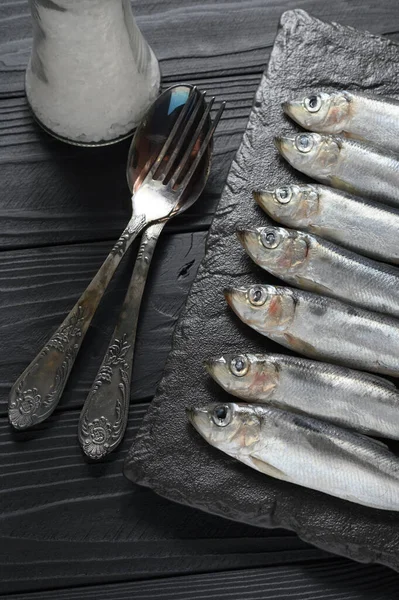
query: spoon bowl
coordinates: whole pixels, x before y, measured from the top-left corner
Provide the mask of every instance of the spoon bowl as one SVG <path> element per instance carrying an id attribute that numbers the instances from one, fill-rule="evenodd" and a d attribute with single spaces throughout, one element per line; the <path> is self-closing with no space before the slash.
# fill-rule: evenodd
<path id="1" fill-rule="evenodd" d="M 130 191 L 133 195 L 139 188 L 173 128 L 193 89 L 192 85 L 184 85 L 178 84 L 167 89 L 153 102 L 135 133 L 129 149 L 126 171 L 127 180 Z M 175 214 L 179 214 L 192 206 L 203 191 L 210 172 L 213 147 L 213 140 L 211 140 L 191 180 L 180 201 Z M 192 130 L 194 131 L 200 120 L 206 108 L 206 103 L 202 99 L 202 105 L 193 121 Z M 199 137 L 197 146 L 193 148 L 193 157 L 195 157 L 197 148 L 203 140 L 203 132 Z M 206 122 L 206 129 L 209 129 L 211 120 L 209 115 Z M 196 97 L 201 96 L 200 92 L 195 90 Z M 169 157 L 165 156 L 165 164 Z M 182 152 L 186 151 L 184 146 Z"/>

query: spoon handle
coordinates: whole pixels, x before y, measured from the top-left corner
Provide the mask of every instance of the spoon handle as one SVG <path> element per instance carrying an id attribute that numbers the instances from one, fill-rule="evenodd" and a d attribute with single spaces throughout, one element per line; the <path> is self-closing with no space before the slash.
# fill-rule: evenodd
<path id="1" fill-rule="evenodd" d="M 127 423 L 130 398 L 130 387 L 136 334 L 141 301 L 150 265 L 158 239 L 165 224 L 165 222 L 154 224 L 145 230 L 131 279 L 116 327 L 102 363 L 92 387 L 84 404 L 80 417 L 78 428 L 78 436 L 80 444 L 87 457 L 97 460 L 101 460 L 118 446 L 123 438 Z"/>
<path id="2" fill-rule="evenodd" d="M 124 231 L 95 276 L 58 329 L 35 358 L 20 376 L 12 388 L 10 393 L 8 410 L 10 423 L 18 430 L 24 430 L 44 421 L 54 410 L 58 403 L 83 340 L 92 319 L 106 288 L 128 248 L 147 223 L 145 214 L 132 217 Z"/>

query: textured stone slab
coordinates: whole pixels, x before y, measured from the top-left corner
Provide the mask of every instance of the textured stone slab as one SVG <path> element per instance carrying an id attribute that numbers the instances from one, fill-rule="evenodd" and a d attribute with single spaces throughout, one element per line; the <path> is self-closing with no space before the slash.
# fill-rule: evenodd
<path id="1" fill-rule="evenodd" d="M 278 157 L 272 143 L 274 134 L 294 132 L 297 128 L 282 115 L 280 101 L 318 89 L 336 89 L 367 90 L 386 95 L 398 95 L 399 47 L 388 40 L 338 25 L 322 23 L 300 10 L 283 13 L 268 69 L 260 84 L 246 131 L 230 172 L 207 242 L 207 251 L 175 331 L 174 342 L 159 389 L 125 464 L 125 473 L 131 480 L 150 487 L 163 496 L 232 519 L 263 527 L 282 527 L 293 530 L 303 539 L 319 547 L 361 561 L 381 562 L 399 571 L 399 515 L 363 507 L 261 475 L 207 445 L 187 423 L 184 408 L 194 404 L 205 404 L 214 399 L 224 400 L 228 396 L 209 380 L 202 367 L 203 358 L 228 351 L 277 351 L 282 349 L 243 325 L 227 307 L 221 290 L 227 285 L 274 281 L 249 261 L 235 238 L 236 224 L 266 223 L 266 218 L 252 200 L 250 191 L 255 188 L 304 180 Z"/>

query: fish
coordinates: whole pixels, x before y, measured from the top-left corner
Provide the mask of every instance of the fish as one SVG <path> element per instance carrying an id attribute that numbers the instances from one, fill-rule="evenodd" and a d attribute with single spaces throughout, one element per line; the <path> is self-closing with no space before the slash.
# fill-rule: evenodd
<path id="1" fill-rule="evenodd" d="M 237 236 L 244 248 L 255 263 L 273 275 L 294 286 L 343 300 L 367 309 L 399 317 L 399 268 L 375 261 L 343 248 L 310 233 L 269 225 L 265 227 L 247 229 L 237 228 Z"/>
<path id="2" fill-rule="evenodd" d="M 347 367 L 399 377 L 399 320 L 393 317 L 366 310 L 332 298 L 288 287 L 256 284 L 248 287 L 225 288 L 224 292 L 225 298 L 232 309 L 242 321 L 261 334 L 278 343 L 307 357 L 342 365 Z"/>
<path id="3" fill-rule="evenodd" d="M 244 353 L 242 354 L 228 354 L 204 361 L 204 366 L 213 379 L 227 392 L 247 402 L 265 404 L 326 420 L 340 426 L 350 428 L 365 434 L 394 439 L 399 439 L 399 391 L 392 382 L 378 376 L 344 367 L 297 357 L 280 354 L 262 354 Z"/>
<path id="4" fill-rule="evenodd" d="M 294 168 L 324 184 L 394 206 L 399 206 L 399 155 L 368 143 L 350 139 L 337 135 L 326 135 L 304 132 L 292 137 L 275 137 L 275 144 L 280 153 Z"/>
<path id="5" fill-rule="evenodd" d="M 377 509 L 392 511 L 399 511 L 399 459 L 381 442 L 323 421 L 265 405 L 230 402 L 225 404 L 211 403 L 204 407 L 191 407 L 186 409 L 188 419 L 199 434 L 211 445 L 244 464 L 267 476 L 314 490 L 354 503 Z"/>
<path id="6" fill-rule="evenodd" d="M 360 253 L 385 262 L 399 264 L 399 211 L 379 203 L 358 198 L 343 191 L 338 191 L 326 186 L 314 184 L 295 184 L 293 185 L 284 185 L 273 190 L 253 192 L 254 198 L 265 212 L 275 221 L 286 226 L 307 231 Z"/>
<path id="7" fill-rule="evenodd" d="M 344 133 L 348 136 L 353 138 L 367 140 L 395 151 L 399 151 L 399 101 L 393 98 L 354 93 L 347 91 L 334 91 L 329 93 L 325 92 L 313 93 L 300 100 L 283 102 L 282 107 L 285 113 L 304 128 L 314 132 L 330 134 Z"/>

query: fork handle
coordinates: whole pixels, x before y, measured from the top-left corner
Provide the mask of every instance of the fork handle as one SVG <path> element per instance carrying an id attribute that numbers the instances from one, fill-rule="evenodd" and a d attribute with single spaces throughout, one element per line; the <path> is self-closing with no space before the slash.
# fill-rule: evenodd
<path id="1" fill-rule="evenodd" d="M 98 373 L 81 412 L 78 428 L 78 438 L 83 451 L 90 459 L 101 460 L 116 448 L 123 438 L 128 418 L 132 368 L 137 327 L 142 297 L 150 265 L 158 239 L 166 222 L 162 222 L 149 226 L 143 234 L 142 241 L 136 261 L 132 276 L 115 330 Z"/>
<path id="2" fill-rule="evenodd" d="M 132 217 L 124 231 L 95 276 L 58 329 L 35 358 L 17 380 L 10 392 L 8 412 L 10 422 L 17 430 L 24 430 L 44 421 L 54 410 L 58 403 L 85 335 L 106 288 L 128 248 L 147 223 L 146 217 L 142 215 Z"/>

